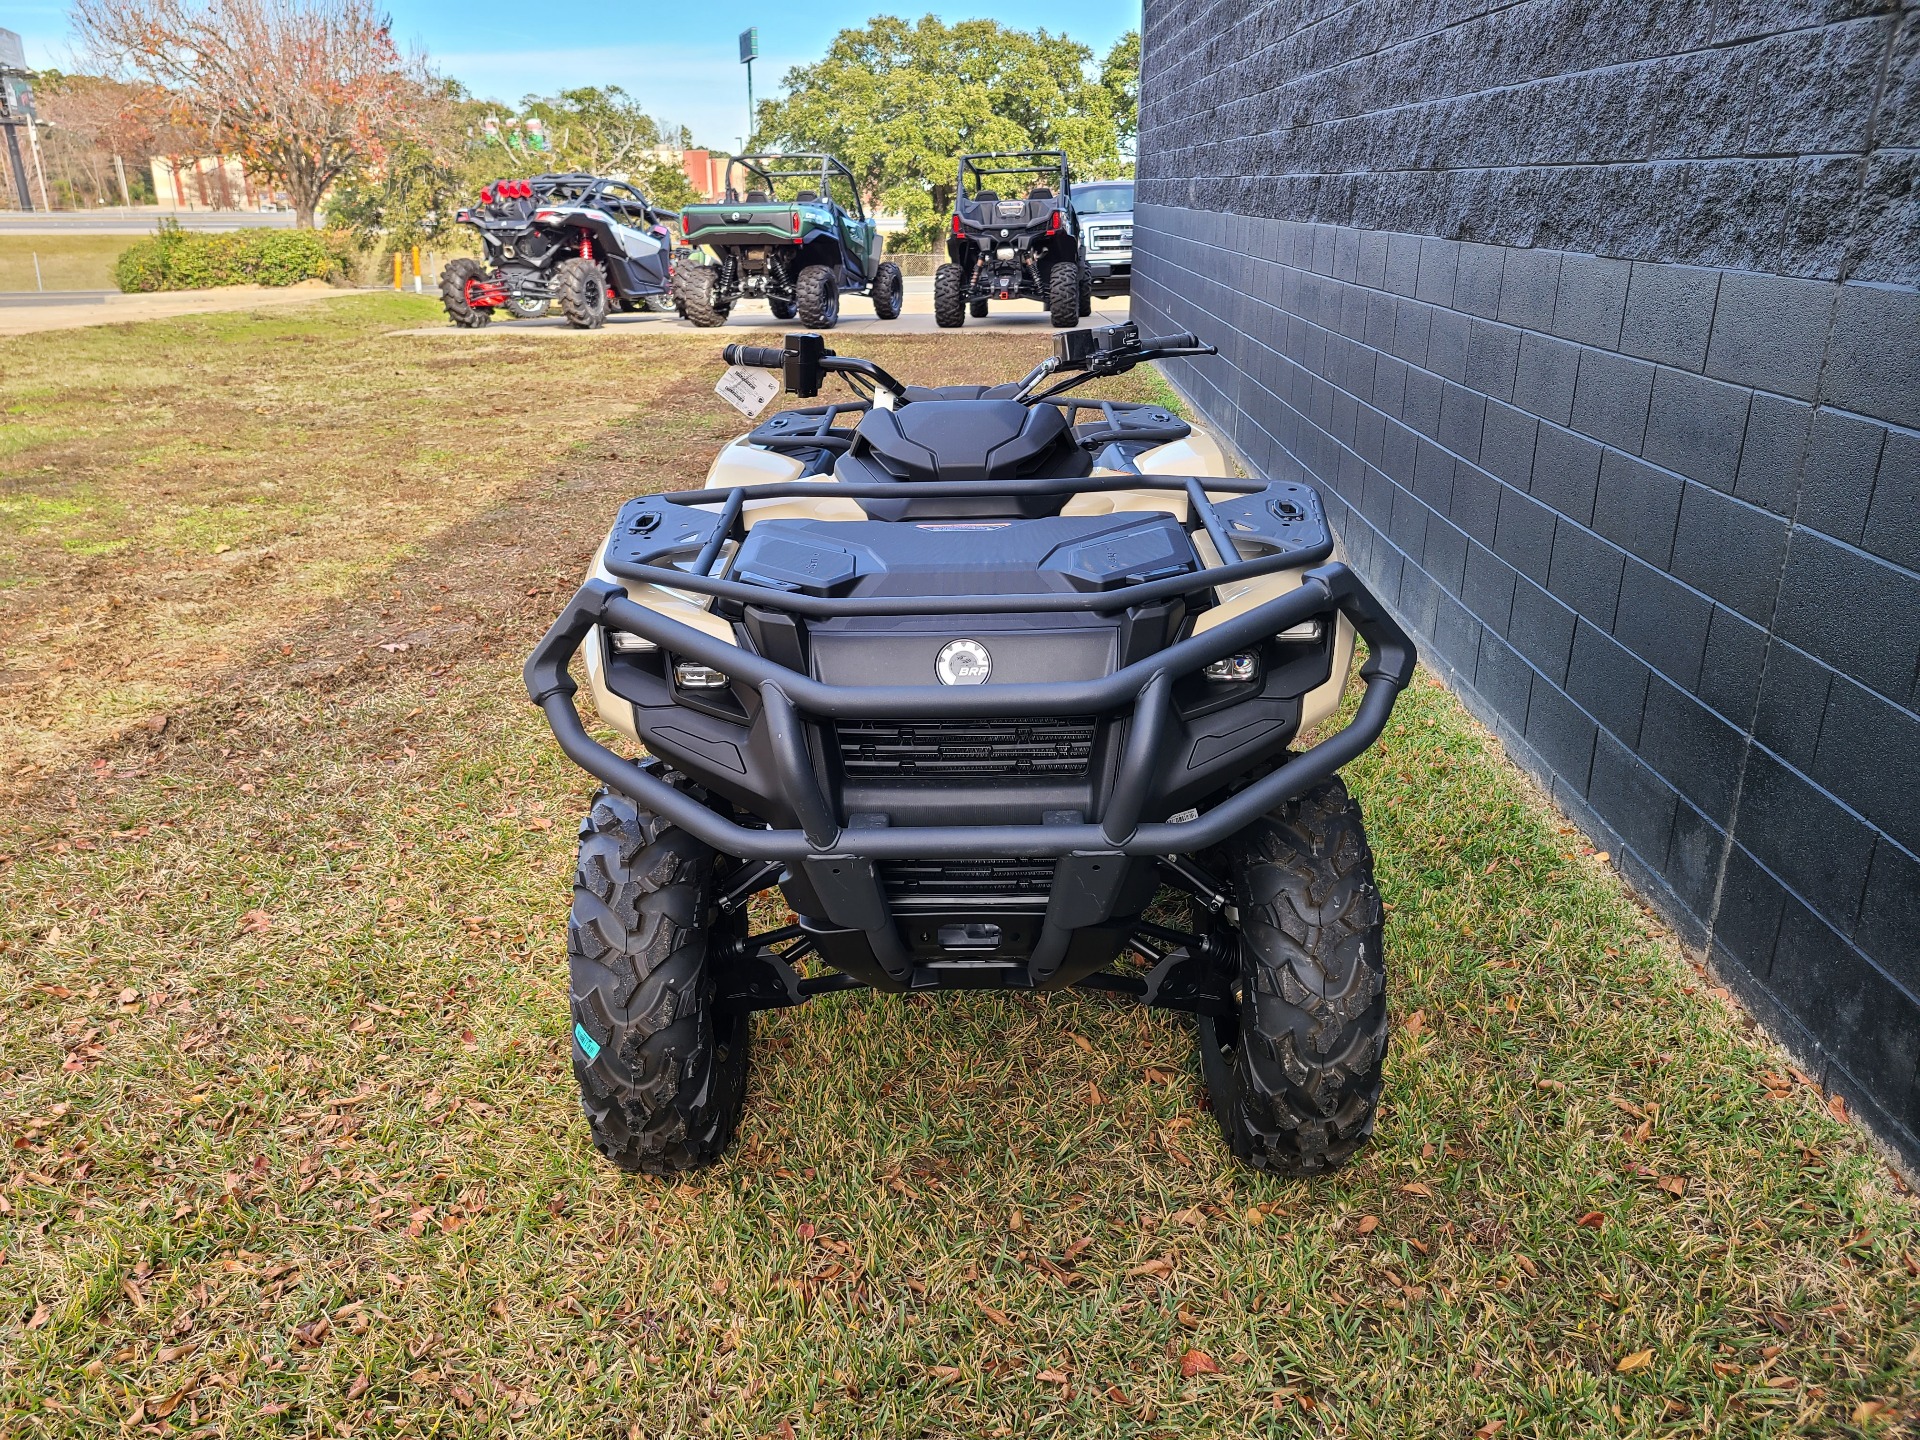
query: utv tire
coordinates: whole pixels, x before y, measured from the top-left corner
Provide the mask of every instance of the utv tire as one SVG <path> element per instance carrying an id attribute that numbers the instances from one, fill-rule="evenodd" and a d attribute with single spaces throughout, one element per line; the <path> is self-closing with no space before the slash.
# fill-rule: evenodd
<path id="1" fill-rule="evenodd" d="M 962 267 L 954 262 L 938 266 L 934 276 L 934 311 L 937 327 L 942 328 L 962 328 L 967 316 L 964 274 Z"/>
<path id="2" fill-rule="evenodd" d="M 618 1169 L 660 1175 L 683 1173 L 715 1160 L 730 1141 L 739 1118 L 748 1070 L 749 1013 L 715 1016 L 708 953 L 708 924 L 714 897 L 714 854 L 705 844 L 619 795 L 602 789 L 582 825 L 568 938 L 570 969 L 573 1066 L 595 1146 Z"/>
<path id="3" fill-rule="evenodd" d="M 594 261 L 578 257 L 566 261 L 557 269 L 555 280 L 556 294 L 563 312 L 569 324 L 579 329 L 598 329 L 604 324 L 611 301 L 604 273 Z"/>
<path id="4" fill-rule="evenodd" d="M 768 302 L 772 314 L 775 319 L 783 321 L 790 321 L 794 319 L 796 314 L 796 308 L 793 302 L 770 298 Z"/>
<path id="5" fill-rule="evenodd" d="M 1336 777 L 1240 834 L 1227 848 L 1234 893 L 1240 912 L 1237 1018 L 1200 1017 L 1198 1049 L 1213 1112 L 1235 1154 L 1256 1168 L 1294 1177 L 1332 1171 L 1354 1154 L 1371 1134 L 1380 1091 L 1387 1031 L 1381 907 L 1360 809 Z"/>
<path id="6" fill-rule="evenodd" d="M 989 301 L 983 297 L 969 302 L 969 313 L 972 318 L 979 319 L 987 318 L 989 314 Z"/>
<path id="7" fill-rule="evenodd" d="M 1093 295 L 1094 279 L 1091 265 L 1083 259 L 1079 265 L 1081 286 L 1080 313 L 1081 318 L 1091 317 L 1093 306 Z"/>
<path id="8" fill-rule="evenodd" d="M 1078 264 L 1063 262 L 1054 263 L 1048 274 L 1049 309 L 1052 325 L 1056 328 L 1071 328 L 1077 325 L 1082 313 L 1080 307 L 1081 290 Z"/>
<path id="9" fill-rule="evenodd" d="M 834 329 L 839 317 L 839 287 L 833 269 L 823 264 L 802 269 L 795 287 L 796 311 L 800 323 L 812 330 Z"/>
<path id="10" fill-rule="evenodd" d="M 672 313 L 676 308 L 673 297 L 669 293 L 662 292 L 643 296 L 635 308 L 647 313 Z"/>
<path id="11" fill-rule="evenodd" d="M 870 291 L 876 316 L 879 320 L 890 321 L 898 318 L 903 309 L 903 276 L 899 266 L 893 262 L 882 262 L 875 270 L 870 286 Z"/>
<path id="12" fill-rule="evenodd" d="M 676 269 L 674 276 L 675 298 L 688 320 L 697 327 L 710 328 L 724 325 L 731 309 L 731 303 L 721 304 L 714 294 L 719 275 L 713 266 L 690 265 Z"/>
<path id="13" fill-rule="evenodd" d="M 483 263 L 471 257 L 456 257 L 444 267 L 440 285 L 442 302 L 451 322 L 461 328 L 483 328 L 493 319 L 491 307 L 476 307 L 468 301 L 468 288 L 471 282 L 488 280 L 488 271 Z"/>
<path id="14" fill-rule="evenodd" d="M 534 296 L 510 296 L 506 308 L 515 319 L 526 320 L 544 318 L 550 311 L 551 303 L 547 298 Z"/>

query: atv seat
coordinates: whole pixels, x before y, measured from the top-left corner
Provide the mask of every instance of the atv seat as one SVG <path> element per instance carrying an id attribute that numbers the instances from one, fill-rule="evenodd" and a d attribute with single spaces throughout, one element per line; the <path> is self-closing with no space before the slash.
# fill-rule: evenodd
<path id="1" fill-rule="evenodd" d="M 997 202 L 1000 198 L 997 192 L 990 190 L 980 190 L 973 198 L 975 202 Z"/>
<path id="2" fill-rule="evenodd" d="M 796 203 L 817 202 L 820 198 L 817 192 L 809 189 L 799 191 L 795 194 L 794 199 Z"/>
<path id="3" fill-rule="evenodd" d="M 1055 198 L 1053 191 L 1049 188 L 1044 186 L 1037 186 L 1030 189 L 1027 197 L 1030 201 L 1051 200 Z"/>
<path id="4" fill-rule="evenodd" d="M 1093 465 L 1057 406 L 1028 407 L 1008 398 L 941 396 L 943 403 L 870 411 L 861 420 L 849 450 L 836 462 L 834 474 L 841 481 L 873 484 L 894 481 L 968 482 L 1040 477 L 1077 477 L 1089 474 Z M 1059 494 L 1034 496 L 983 495 L 977 499 L 966 497 L 861 501 L 872 518 L 895 520 L 986 516 L 1029 517 L 1058 514 L 1067 497 Z"/>
<path id="5" fill-rule="evenodd" d="M 766 191 L 750 190 L 745 193 L 743 204 L 767 204 L 772 203 L 770 195 Z"/>

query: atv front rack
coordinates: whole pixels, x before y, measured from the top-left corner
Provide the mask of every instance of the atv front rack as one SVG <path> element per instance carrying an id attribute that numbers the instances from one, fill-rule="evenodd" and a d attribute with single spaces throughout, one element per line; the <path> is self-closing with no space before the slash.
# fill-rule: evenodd
<path id="1" fill-rule="evenodd" d="M 1190 854 L 1218 844 L 1355 758 L 1381 734 L 1417 660 L 1411 640 L 1344 563 L 1309 569 L 1297 589 L 1098 679 L 1051 683 L 855 686 L 830 684 L 633 602 L 620 584 L 594 579 L 583 586 L 535 648 L 524 669 L 530 697 L 544 712 L 564 752 L 589 773 L 727 854 L 800 863 L 873 888 L 873 861 L 912 858 L 1066 857 L 1096 866 L 1099 855 Z M 1112 611 L 1324 560 L 1331 541 L 1305 549 L 1265 541 L 1269 554 L 1240 560 L 1234 532 L 1196 479 L 1134 478 L 866 484 L 792 482 L 649 497 L 623 513 L 623 527 L 658 534 L 660 555 L 692 552 L 690 566 L 607 560 L 618 579 L 810 616 Z M 1226 564 L 1092 592 L 894 597 L 821 597 L 709 575 L 746 502 L 803 496 L 859 500 L 1060 493 L 1145 488 L 1184 490 Z M 816 721 L 889 717 L 943 719 L 1043 716 L 1127 716 L 1118 784 L 1098 822 L 1031 825 L 842 826 L 814 768 L 809 741 Z M 1344 615 L 1369 646 L 1363 699 L 1351 724 L 1191 819 L 1142 822 L 1154 757 L 1169 718 L 1174 680 L 1300 624 Z M 764 709 L 775 756 L 780 794 L 799 829 L 739 824 L 591 738 L 575 707 L 570 662 L 594 627 L 630 634 L 754 688 Z M 1210 489 L 1258 495 L 1300 487 L 1208 478 Z M 707 520 L 684 531 L 668 512 Z"/>

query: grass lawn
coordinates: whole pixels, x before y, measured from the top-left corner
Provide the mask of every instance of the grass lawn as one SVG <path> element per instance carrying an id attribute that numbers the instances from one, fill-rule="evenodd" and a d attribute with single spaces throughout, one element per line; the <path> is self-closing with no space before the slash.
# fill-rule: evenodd
<path id="1" fill-rule="evenodd" d="M 1188 1027 L 1099 997 L 833 998 L 761 1019 L 746 1119 L 726 1162 L 676 1185 L 619 1176 L 591 1151 L 569 1073 L 563 939 L 573 831 L 591 783 L 561 759 L 520 687 L 519 667 L 626 495 L 694 483 L 738 419 L 711 394 L 718 344 L 610 331 L 581 344 L 528 336 L 388 336 L 435 313 L 429 302 L 374 296 L 303 309 L 71 332 L 16 341 L 0 383 L 0 1116 L 9 1145 L 0 1196 L 0 1435 L 1105 1436 L 1896 1435 L 1920 1419 L 1920 1214 L 1858 1133 L 1761 1040 L 1439 685 L 1422 675 L 1379 749 L 1349 769 L 1379 852 L 1397 1030 L 1377 1143 L 1331 1180 L 1281 1183 L 1235 1166 L 1201 1103 Z M 969 333 L 872 341 L 866 353 L 910 379 L 1009 378 L 1033 363 L 1043 338 Z"/>
<path id="2" fill-rule="evenodd" d="M 0 291 L 116 290 L 113 274 L 114 263 L 124 251 L 143 237 L 137 234 L 50 234 L 42 235 L 0 235 Z M 36 254 L 39 266 L 38 284 L 35 271 Z"/>

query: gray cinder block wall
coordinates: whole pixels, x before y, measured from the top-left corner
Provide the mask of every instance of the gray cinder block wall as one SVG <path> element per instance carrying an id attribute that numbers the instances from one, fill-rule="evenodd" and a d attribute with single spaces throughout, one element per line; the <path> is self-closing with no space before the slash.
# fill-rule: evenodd
<path id="1" fill-rule="evenodd" d="M 1920 1164 L 1920 282 L 1920 11 L 1873 0 L 1669 0 L 1649 6 L 1569 0 L 1464 0 L 1451 4 L 1146 0 L 1134 307 L 1144 331 L 1196 330 L 1223 354 L 1173 367 L 1172 378 L 1254 465 L 1318 483 L 1352 562 L 1418 632 L 1425 655 L 1764 1021 L 1908 1159 Z"/>

